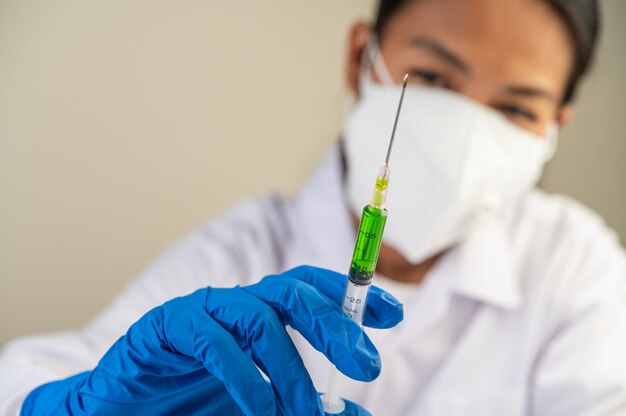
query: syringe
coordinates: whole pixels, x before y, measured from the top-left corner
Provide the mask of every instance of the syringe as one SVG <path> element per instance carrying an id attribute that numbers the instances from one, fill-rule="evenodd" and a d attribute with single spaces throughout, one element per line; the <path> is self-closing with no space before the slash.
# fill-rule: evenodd
<path id="1" fill-rule="evenodd" d="M 374 275 L 381 245 L 384 228 L 388 213 L 385 204 L 390 175 L 389 161 L 403 99 L 408 80 L 408 73 L 403 78 L 402 90 L 384 165 L 380 168 L 369 204 L 363 208 L 362 214 L 348 276 L 342 307 L 345 314 L 360 325 L 362 325 L 368 292 Z M 325 412 L 331 414 L 341 413 L 345 408 L 345 403 L 340 397 L 340 392 L 343 376 L 336 367 L 332 366 L 326 393 L 321 397 Z"/>

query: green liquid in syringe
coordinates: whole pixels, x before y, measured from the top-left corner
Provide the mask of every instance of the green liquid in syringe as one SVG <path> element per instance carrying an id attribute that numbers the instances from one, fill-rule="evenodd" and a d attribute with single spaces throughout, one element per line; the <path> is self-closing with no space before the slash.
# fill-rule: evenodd
<path id="1" fill-rule="evenodd" d="M 354 283 L 358 285 L 365 285 L 370 283 L 373 277 L 377 262 L 381 244 L 385 224 L 387 217 L 387 210 L 384 208 L 378 208 L 371 205 L 366 205 L 363 210 L 354 251 L 349 272 L 349 279 Z"/>

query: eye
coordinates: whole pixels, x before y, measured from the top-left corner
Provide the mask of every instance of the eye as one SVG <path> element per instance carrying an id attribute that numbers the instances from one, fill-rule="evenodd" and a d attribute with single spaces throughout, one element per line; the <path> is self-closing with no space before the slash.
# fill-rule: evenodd
<path id="1" fill-rule="evenodd" d="M 510 104 L 506 104 L 498 106 L 498 110 L 513 118 L 522 119 L 526 121 L 536 122 L 538 119 L 536 115 L 531 111 L 523 108 L 516 105 Z"/>
<path id="2" fill-rule="evenodd" d="M 411 71 L 412 78 L 416 78 L 422 83 L 431 86 L 447 88 L 448 87 L 448 83 L 446 79 L 435 71 L 424 69 L 415 69 Z"/>

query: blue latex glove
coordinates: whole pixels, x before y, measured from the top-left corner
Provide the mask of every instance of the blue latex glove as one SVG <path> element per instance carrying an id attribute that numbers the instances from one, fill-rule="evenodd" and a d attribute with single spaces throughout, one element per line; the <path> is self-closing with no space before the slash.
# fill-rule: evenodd
<path id="1" fill-rule="evenodd" d="M 376 349 L 362 329 L 343 314 L 340 307 L 347 276 L 323 269 L 302 266 L 280 275 L 271 275 L 254 285 L 224 289 L 209 287 L 169 301 L 145 314 L 107 351 L 94 370 L 40 386 L 29 394 L 22 407 L 22 414 L 119 414 L 288 415 L 324 415 L 323 408 L 307 371 L 284 326 L 289 325 L 301 333 L 313 347 L 322 352 L 347 376 L 362 381 L 371 381 L 379 375 L 381 367 L 380 358 Z M 378 288 L 371 287 L 363 325 L 379 328 L 393 327 L 403 319 L 402 305 L 392 296 Z M 346 415 L 369 415 L 357 405 L 347 402 Z M 263 378 L 257 367 L 270 379 L 270 384 Z"/>

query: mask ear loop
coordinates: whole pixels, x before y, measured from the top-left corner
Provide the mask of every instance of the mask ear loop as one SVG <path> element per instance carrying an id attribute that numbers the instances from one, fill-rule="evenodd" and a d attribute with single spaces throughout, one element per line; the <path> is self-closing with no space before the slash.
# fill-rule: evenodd
<path id="1" fill-rule="evenodd" d="M 361 61 L 359 79 L 359 87 L 362 92 L 365 88 L 366 90 L 365 84 L 373 84 L 371 77 L 372 73 L 376 74 L 383 86 L 392 86 L 396 84 L 390 74 L 381 54 L 377 37 L 374 34 L 362 54 Z"/>
<path id="2" fill-rule="evenodd" d="M 371 44 L 372 43 L 368 43 L 365 48 L 361 56 L 361 60 L 359 70 L 359 89 L 362 94 L 367 88 L 367 84 L 374 83 L 371 79 L 371 69 L 373 60 L 371 50 L 370 52 Z"/>
<path id="3" fill-rule="evenodd" d="M 373 35 L 372 39 L 370 43 L 370 62 L 373 62 L 373 67 L 374 71 L 380 80 L 383 85 L 388 86 L 393 86 L 395 83 L 384 61 L 381 51 L 377 36 Z"/>

